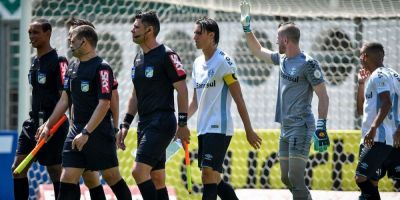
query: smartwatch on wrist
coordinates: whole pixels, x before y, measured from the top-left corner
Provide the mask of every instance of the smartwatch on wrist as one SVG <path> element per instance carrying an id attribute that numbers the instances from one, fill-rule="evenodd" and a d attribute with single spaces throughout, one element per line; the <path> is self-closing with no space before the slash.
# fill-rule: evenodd
<path id="1" fill-rule="evenodd" d="M 82 135 L 87 135 L 89 138 L 90 134 L 86 128 L 85 128 L 81 131 Z"/>

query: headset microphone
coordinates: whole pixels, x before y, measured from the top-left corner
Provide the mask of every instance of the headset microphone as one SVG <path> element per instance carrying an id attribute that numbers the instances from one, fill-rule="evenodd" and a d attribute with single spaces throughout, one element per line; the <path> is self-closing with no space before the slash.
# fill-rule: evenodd
<path id="1" fill-rule="evenodd" d="M 85 41 L 82 41 L 79 47 L 75 48 L 71 48 L 72 53 L 73 52 L 77 50 L 82 47 L 82 46 Z"/>

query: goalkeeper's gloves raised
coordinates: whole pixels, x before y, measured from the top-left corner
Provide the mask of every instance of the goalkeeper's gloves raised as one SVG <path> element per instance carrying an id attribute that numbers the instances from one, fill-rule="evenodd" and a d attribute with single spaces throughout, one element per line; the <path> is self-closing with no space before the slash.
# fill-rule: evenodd
<path id="1" fill-rule="evenodd" d="M 314 146 L 314 150 L 319 152 L 323 152 L 326 151 L 330 144 L 330 143 L 326 128 L 326 124 L 327 120 L 325 119 L 318 119 L 317 123 L 317 127 L 315 133 L 313 134 Z"/>
<path id="2" fill-rule="evenodd" d="M 250 13 L 250 4 L 245 0 L 240 3 L 241 15 L 241 22 L 243 29 L 245 33 L 251 32 L 250 23 L 251 18 Z"/>

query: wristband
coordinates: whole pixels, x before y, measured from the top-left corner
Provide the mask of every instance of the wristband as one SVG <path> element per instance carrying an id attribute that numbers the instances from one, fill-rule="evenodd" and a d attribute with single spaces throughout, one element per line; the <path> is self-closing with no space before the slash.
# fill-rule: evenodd
<path id="1" fill-rule="evenodd" d="M 122 131 L 122 128 L 129 129 L 129 127 L 130 125 L 125 122 L 124 122 L 120 124 L 120 128 Z"/>
<path id="2" fill-rule="evenodd" d="M 124 118 L 123 123 L 126 123 L 129 127 L 132 122 L 134 118 L 134 115 L 132 115 L 128 113 L 127 112 Z"/>
<path id="3" fill-rule="evenodd" d="M 326 130 L 326 127 L 327 119 L 318 119 L 317 122 L 317 129 L 322 130 Z"/>
<path id="4" fill-rule="evenodd" d="M 83 128 L 81 132 L 82 134 L 83 135 L 88 135 L 86 136 L 90 137 L 90 134 L 86 128 L 84 128 L 84 130 Z"/>

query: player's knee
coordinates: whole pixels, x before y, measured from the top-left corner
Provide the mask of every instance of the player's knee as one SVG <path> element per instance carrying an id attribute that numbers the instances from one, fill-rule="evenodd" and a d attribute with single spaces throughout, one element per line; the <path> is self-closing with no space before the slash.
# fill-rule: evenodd
<path id="1" fill-rule="evenodd" d="M 165 186 L 165 174 L 161 173 L 151 173 L 151 177 L 153 182 L 156 187 L 157 188 L 161 188 Z"/>
<path id="2" fill-rule="evenodd" d="M 83 179 L 85 184 L 89 189 L 97 187 L 97 186 L 101 184 L 100 183 L 99 177 L 97 173 L 98 172 L 86 172 L 82 174 Z"/>
<path id="3" fill-rule="evenodd" d="M 121 178 L 121 176 L 119 172 L 118 168 L 114 168 L 116 169 L 111 169 L 103 171 L 103 177 L 105 180 L 109 185 L 113 185 L 118 182 Z"/>
<path id="4" fill-rule="evenodd" d="M 203 169 L 202 167 L 202 180 L 203 184 L 214 183 L 218 182 L 217 181 L 217 178 L 215 177 L 216 175 L 215 176 L 215 171 L 213 171 L 213 169 L 208 167 L 204 167 Z"/>

